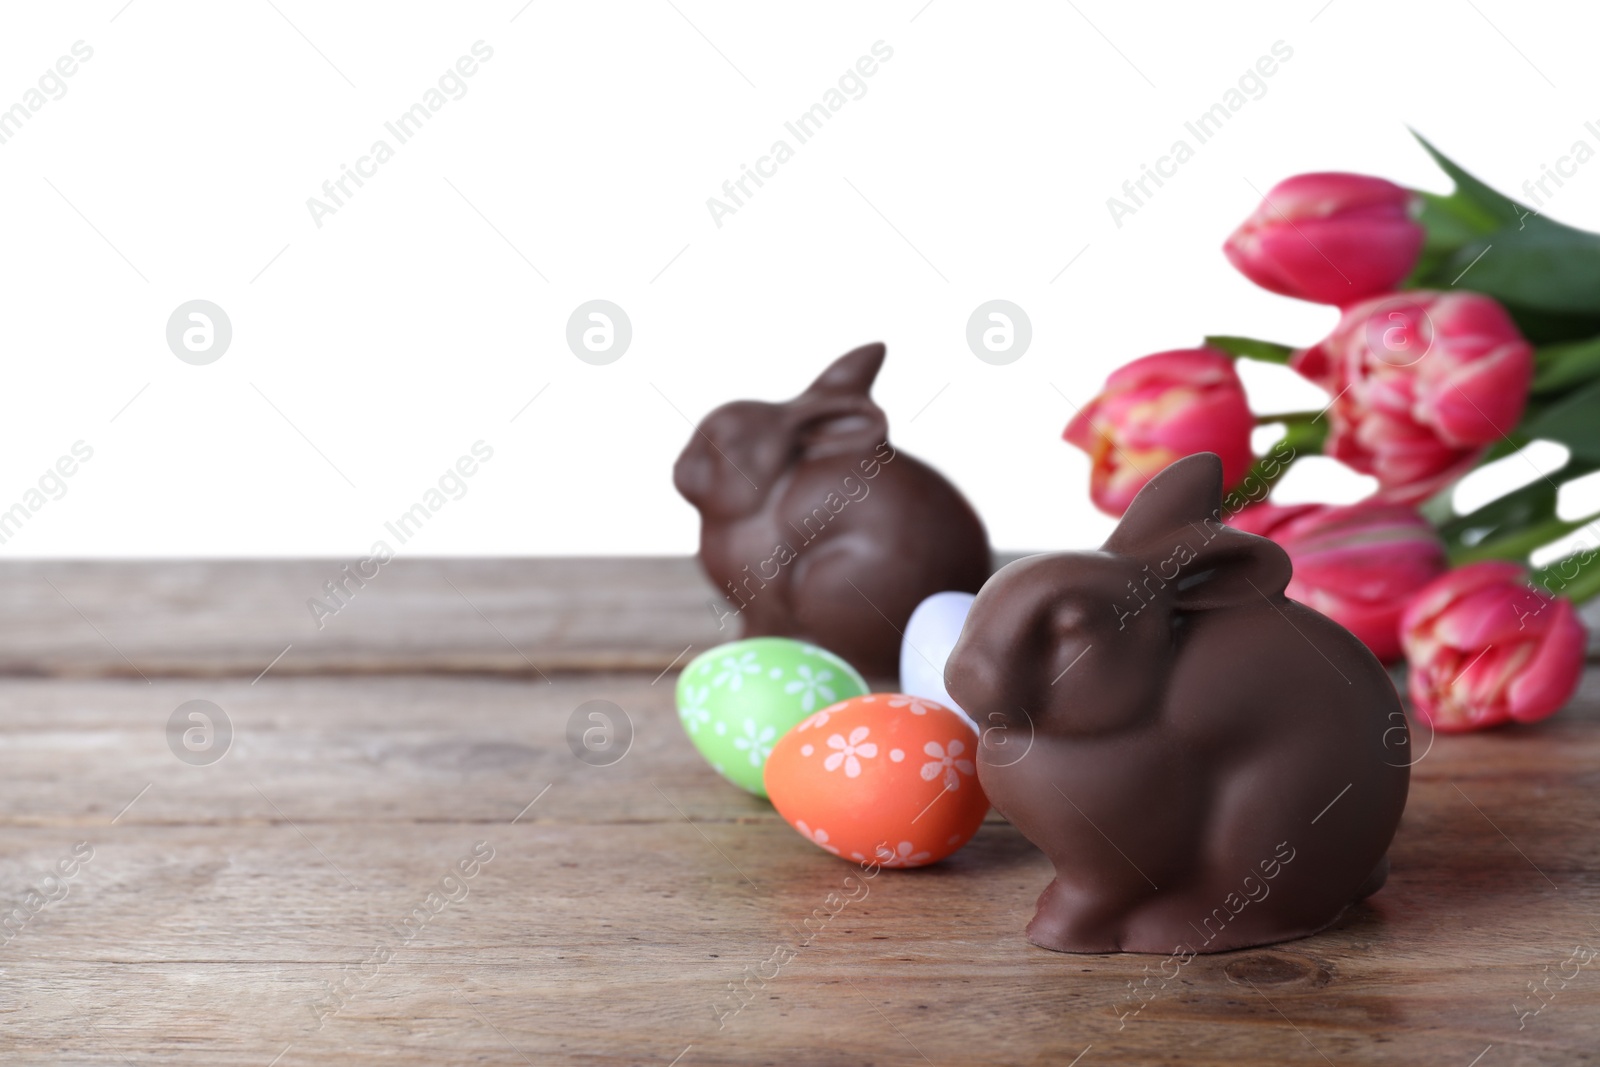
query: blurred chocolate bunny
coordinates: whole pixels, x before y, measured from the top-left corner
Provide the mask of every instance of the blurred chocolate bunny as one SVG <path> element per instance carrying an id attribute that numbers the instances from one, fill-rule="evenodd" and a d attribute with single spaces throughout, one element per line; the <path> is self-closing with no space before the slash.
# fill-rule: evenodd
<path id="1" fill-rule="evenodd" d="M 1070 952 L 1212 953 L 1315 934 L 1384 883 L 1388 849 L 1406 803 L 1409 778 L 1403 711 L 1388 674 L 1359 640 L 1330 619 L 1284 596 L 1291 563 L 1277 544 L 1221 525 L 1222 466 L 1217 456 L 1202 452 L 1171 464 L 1142 489 L 1101 551 L 1025 557 L 1000 570 L 981 589 L 945 669 L 947 689 L 982 729 L 979 778 L 993 805 L 1050 857 L 1057 875 L 1040 897 L 1027 937 L 1041 947 Z"/>
<path id="2" fill-rule="evenodd" d="M 941 474 L 888 444 L 886 416 L 868 395 L 887 351 L 882 343 L 863 346 L 837 359 L 802 394 L 784 403 L 734 401 L 707 414 L 676 463 L 673 478 L 679 492 L 702 513 L 699 561 L 728 604 L 717 613 L 721 629 L 737 617 L 744 637 L 778 635 L 812 641 L 840 655 L 869 676 L 892 677 L 898 662 L 900 634 L 915 607 L 930 594 L 950 590 L 976 592 L 992 570 L 986 532 L 972 507 Z"/>

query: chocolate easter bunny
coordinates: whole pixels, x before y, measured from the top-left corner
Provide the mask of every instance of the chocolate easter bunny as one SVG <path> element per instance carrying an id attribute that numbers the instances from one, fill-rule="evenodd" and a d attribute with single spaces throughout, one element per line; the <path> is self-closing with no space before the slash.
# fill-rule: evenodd
<path id="1" fill-rule="evenodd" d="M 813 641 L 843 657 L 869 676 L 893 676 L 897 666 L 901 632 L 917 604 L 933 593 L 951 590 L 976 592 L 992 570 L 986 531 L 969 503 L 936 471 L 888 444 L 886 415 L 868 395 L 887 351 L 881 343 L 853 350 L 834 362 L 802 394 L 786 402 L 734 401 L 706 415 L 673 468 L 676 488 L 702 515 L 699 561 L 727 604 L 716 611 L 721 628 L 738 619 L 744 637 L 779 635 Z"/>
<path id="2" fill-rule="evenodd" d="M 1142 489 L 1101 551 L 1025 557 L 1000 570 L 982 588 L 945 667 L 947 690 L 980 726 L 979 778 L 993 805 L 1050 857 L 1057 875 L 1041 895 L 1027 935 L 1038 946 L 1066 952 L 1212 953 L 1315 934 L 1384 883 L 1388 849 L 1405 805 L 1409 779 L 1405 718 L 1390 678 L 1362 643 L 1332 620 L 1284 596 L 1292 565 L 1278 545 L 1221 525 L 1222 468 L 1217 456 L 1205 452 L 1176 461 Z"/>

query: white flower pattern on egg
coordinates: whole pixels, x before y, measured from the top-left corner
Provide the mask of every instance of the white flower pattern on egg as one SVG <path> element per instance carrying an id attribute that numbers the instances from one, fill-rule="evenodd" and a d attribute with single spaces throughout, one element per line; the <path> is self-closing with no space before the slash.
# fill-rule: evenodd
<path id="1" fill-rule="evenodd" d="M 776 737 L 776 730 L 770 724 L 759 730 L 753 719 L 744 720 L 744 736 L 736 736 L 733 742 L 736 748 L 743 752 L 747 752 L 750 764 L 759 767 L 770 754 Z"/>
<path id="2" fill-rule="evenodd" d="M 839 848 L 829 843 L 829 836 L 826 830 L 819 828 L 814 831 L 810 829 L 805 821 L 797 820 L 794 825 L 800 833 L 813 843 L 834 855 L 840 855 Z"/>
<path id="3" fill-rule="evenodd" d="M 877 757 L 878 751 L 876 743 L 866 740 L 870 732 L 867 726 L 858 726 L 849 734 L 848 741 L 842 734 L 832 734 L 827 741 L 828 747 L 835 750 L 827 756 L 824 762 L 824 770 L 831 772 L 843 765 L 846 778 L 857 778 L 861 772 L 860 759 Z"/>
<path id="4" fill-rule="evenodd" d="M 958 739 L 953 739 L 944 746 L 930 740 L 924 747 L 924 753 L 933 760 L 923 764 L 920 772 L 923 779 L 929 782 L 943 774 L 945 791 L 959 790 L 961 774 L 972 775 L 976 772 L 971 760 L 960 758 L 966 749 L 963 742 Z"/>
<path id="5" fill-rule="evenodd" d="M 811 712 L 819 702 L 825 705 L 832 704 L 835 699 L 835 692 L 827 683 L 833 679 L 834 675 L 832 671 L 825 668 L 820 669 L 814 673 L 808 665 L 802 664 L 795 667 L 797 678 L 785 684 L 785 693 L 792 695 L 799 694 L 801 710 L 805 712 Z"/>
<path id="6" fill-rule="evenodd" d="M 889 707 L 900 708 L 908 708 L 912 714 L 921 716 L 926 714 L 931 708 L 939 706 L 931 702 L 917 697 L 905 696 L 898 696 L 887 701 Z"/>
<path id="7" fill-rule="evenodd" d="M 885 846 L 879 846 L 877 857 L 880 866 L 888 868 L 898 868 L 918 865 L 927 862 L 931 856 L 931 852 L 927 851 L 913 852 L 914 845 L 909 841 L 900 841 L 892 856 L 884 857 Z"/>
<path id="8" fill-rule="evenodd" d="M 822 710 L 811 715 L 799 724 L 798 730 L 803 731 L 809 728 L 825 726 L 832 714 L 844 708 L 847 702 L 839 702 L 826 707 Z"/>
<path id="9" fill-rule="evenodd" d="M 711 722 L 712 714 L 707 705 L 710 695 L 710 689 L 706 686 L 690 686 L 684 688 L 684 704 L 679 709 L 680 719 L 691 734 L 698 733 L 700 726 Z"/>
<path id="10" fill-rule="evenodd" d="M 757 660 L 757 652 L 748 651 L 739 657 L 727 656 L 721 658 L 719 665 L 720 669 L 711 682 L 714 687 L 719 687 L 725 684 L 730 691 L 740 691 L 746 675 L 759 675 L 762 671 L 762 667 Z"/>

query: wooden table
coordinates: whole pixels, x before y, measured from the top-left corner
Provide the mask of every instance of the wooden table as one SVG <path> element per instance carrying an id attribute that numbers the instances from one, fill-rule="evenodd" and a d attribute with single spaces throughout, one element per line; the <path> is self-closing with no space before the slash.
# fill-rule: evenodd
<path id="1" fill-rule="evenodd" d="M 688 560 L 400 561 L 392 561 L 319 629 L 305 603 L 339 574 L 339 562 L 7 564 L 0 574 L 0 903 L 0 971 L 0 1062 L 26 1064 L 706 1064 L 1131 1063 L 1508 1065 L 1600 1062 L 1600 961 L 1567 962 L 1600 944 L 1600 695 L 1592 676 L 1571 709 L 1535 728 L 1438 740 L 1417 766 L 1387 889 L 1321 936 L 1273 948 L 1197 958 L 1166 979 L 1151 956 L 1062 956 L 1028 946 L 1021 933 L 1050 869 L 1038 852 L 995 815 L 966 849 L 933 869 L 881 872 L 865 896 L 822 921 L 851 868 L 800 839 L 766 804 L 723 783 L 690 747 L 673 713 L 673 666 L 719 640 L 705 587 Z M 592 698 L 620 705 L 634 727 L 627 755 L 607 767 L 581 762 L 567 744 L 568 719 Z M 192 699 L 214 702 L 234 732 L 225 757 L 176 756 L 166 729 L 175 709 Z"/>

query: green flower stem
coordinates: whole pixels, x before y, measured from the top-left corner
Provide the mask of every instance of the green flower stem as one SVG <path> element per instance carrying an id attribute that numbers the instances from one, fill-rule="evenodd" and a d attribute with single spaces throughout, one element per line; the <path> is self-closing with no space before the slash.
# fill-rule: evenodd
<path id="1" fill-rule="evenodd" d="M 1313 423 L 1287 423 L 1287 433 L 1272 448 L 1267 455 L 1258 458 L 1241 482 L 1224 499 L 1224 510 L 1230 514 L 1236 513 L 1245 507 L 1264 500 L 1276 484 L 1299 458 L 1309 454 L 1320 454 L 1327 430 L 1325 422 Z M 1279 417 L 1269 421 L 1278 422 L 1284 421 Z"/>
<path id="2" fill-rule="evenodd" d="M 1474 469 L 1478 469 L 1490 463 L 1519 451 L 1530 443 L 1529 439 L 1514 431 L 1495 442 L 1487 451 Z"/>
<path id="3" fill-rule="evenodd" d="M 1453 486 L 1430 500 L 1424 508 L 1424 514 L 1438 527 L 1440 535 L 1454 551 L 1478 547 L 1463 545 L 1463 538 L 1475 530 L 1494 531 L 1503 526 L 1523 526 L 1542 523 L 1554 519 L 1558 485 L 1600 470 L 1600 465 L 1574 458 L 1561 468 L 1491 501 L 1465 515 L 1453 516 L 1434 505 L 1448 505 Z"/>
<path id="4" fill-rule="evenodd" d="M 1537 586 L 1555 595 L 1568 598 L 1575 604 L 1581 605 L 1600 594 L 1600 554 L 1591 548 L 1570 555 L 1535 572 L 1531 581 Z"/>
<path id="5" fill-rule="evenodd" d="M 1323 415 L 1324 411 L 1302 411 L 1260 415 L 1256 416 L 1256 425 L 1265 426 L 1282 424 L 1288 426 L 1311 424 Z"/>
<path id="6" fill-rule="evenodd" d="M 1328 432 L 1328 426 L 1326 422 L 1287 423 L 1287 433 L 1277 447 L 1288 446 L 1294 449 L 1297 456 L 1303 454 L 1320 454 Z"/>
<path id="7" fill-rule="evenodd" d="M 1208 347 L 1218 349 L 1237 358 L 1247 358 L 1259 361 L 1283 365 L 1288 363 L 1295 351 L 1292 347 L 1251 338 L 1225 335 L 1213 335 L 1204 337 L 1204 344 Z"/>
<path id="8" fill-rule="evenodd" d="M 1448 544 L 1458 545 L 1462 538 L 1475 529 L 1492 528 L 1514 518 L 1527 518 L 1536 508 L 1541 519 L 1553 514 L 1554 500 L 1544 500 L 1551 487 L 1539 478 L 1468 513 L 1437 522 L 1439 532 Z M 1447 490 L 1429 501 L 1430 505 L 1442 499 L 1447 505 L 1455 487 L 1453 483 Z"/>
<path id="9" fill-rule="evenodd" d="M 1491 539 L 1474 546 L 1452 548 L 1449 552 L 1450 563 L 1455 567 L 1484 560 L 1501 559 L 1524 562 L 1532 551 L 1586 526 L 1600 518 L 1600 512 L 1578 520 L 1564 520 L 1554 517 L 1501 537 Z"/>

